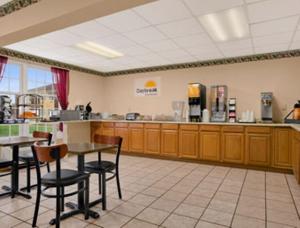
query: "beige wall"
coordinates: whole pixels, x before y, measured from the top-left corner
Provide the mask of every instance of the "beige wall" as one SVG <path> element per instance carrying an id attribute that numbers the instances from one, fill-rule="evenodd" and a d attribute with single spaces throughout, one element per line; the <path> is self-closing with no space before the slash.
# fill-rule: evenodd
<path id="1" fill-rule="evenodd" d="M 83 73 L 76 71 L 70 71 L 70 80 L 69 103 L 69 109 L 74 109 L 76 104 L 81 104 L 85 105 L 89 102 L 92 101 L 91 105 L 93 109 L 93 112 L 99 112 L 103 111 L 103 82 L 104 78 L 99 76 Z"/>
<path id="2" fill-rule="evenodd" d="M 270 91 L 274 93 L 275 101 L 274 114 L 276 119 L 279 120 L 292 108 L 294 103 L 300 98 L 300 58 L 291 58 L 289 59 L 270 60 L 244 63 L 196 68 L 155 72 L 149 73 L 143 73 L 106 78 L 103 81 L 104 96 L 103 105 L 103 111 L 107 111 L 113 113 L 123 114 L 127 112 L 139 112 L 143 114 L 172 114 L 171 102 L 175 100 L 187 100 L 187 84 L 191 82 L 199 82 L 207 86 L 209 95 L 209 88 L 211 85 L 224 84 L 228 86 L 229 90 L 229 97 L 237 97 L 237 106 L 238 112 L 244 111 L 248 109 L 255 111 L 256 118 L 260 118 L 260 92 L 266 91 Z M 155 77 L 157 76 L 161 77 L 161 95 L 158 97 L 134 97 L 134 81 L 136 78 L 149 77 Z"/>

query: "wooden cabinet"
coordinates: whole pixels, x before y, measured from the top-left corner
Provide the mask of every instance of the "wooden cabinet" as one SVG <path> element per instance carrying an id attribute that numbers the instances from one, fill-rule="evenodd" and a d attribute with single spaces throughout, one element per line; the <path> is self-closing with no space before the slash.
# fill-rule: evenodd
<path id="1" fill-rule="evenodd" d="M 100 130 L 101 135 L 114 136 L 114 123 L 112 122 L 105 122 L 103 124 L 102 122 L 101 128 L 101 132 Z"/>
<path id="2" fill-rule="evenodd" d="M 161 139 L 160 124 L 145 124 L 144 131 L 144 140 L 145 144 L 144 145 L 144 152 L 147 154 L 154 154 L 159 155 L 160 153 L 160 143 Z"/>
<path id="3" fill-rule="evenodd" d="M 225 162 L 243 164 L 245 160 L 244 157 L 245 150 L 244 149 L 245 145 L 244 144 L 244 127 L 240 126 L 225 126 L 223 127 L 222 128 L 222 140 L 221 147 L 222 161 Z"/>
<path id="4" fill-rule="evenodd" d="M 270 165 L 270 155 L 272 144 L 271 146 L 272 141 L 271 136 L 271 129 L 268 127 L 247 127 L 246 130 L 246 164 L 261 166 L 266 166 L 266 167 Z"/>
<path id="5" fill-rule="evenodd" d="M 166 156 L 173 157 L 177 157 L 178 155 L 178 125 L 176 124 L 162 124 L 161 127 L 161 155 Z"/>
<path id="6" fill-rule="evenodd" d="M 300 173 L 299 175 L 300 169 L 300 133 L 296 131 L 293 132 L 292 145 L 292 162 L 293 172 L 298 183 L 299 185 L 300 183 Z"/>
<path id="7" fill-rule="evenodd" d="M 214 126 L 201 126 L 200 137 L 199 143 L 200 147 L 200 157 L 203 161 L 204 160 L 220 161 L 220 144 L 221 140 L 220 131 L 220 126 Z"/>
<path id="8" fill-rule="evenodd" d="M 129 141 L 128 124 L 126 123 L 115 123 L 115 131 L 114 129 L 115 136 L 119 136 L 122 137 L 122 145 L 121 150 L 124 151 L 129 151 Z"/>
<path id="9" fill-rule="evenodd" d="M 292 166 L 292 134 L 292 130 L 289 129 L 291 128 L 275 128 L 274 131 L 274 144 L 272 160 L 273 160 L 273 166 L 276 167 L 281 168 L 279 167 L 286 168 L 291 168 Z"/>
<path id="10" fill-rule="evenodd" d="M 136 152 L 143 153 L 144 151 L 144 129 L 143 124 L 139 124 L 133 123 L 134 124 L 129 124 L 129 151 L 132 152 Z"/>
<path id="11" fill-rule="evenodd" d="M 186 158 L 191 158 L 195 159 L 198 158 L 198 145 L 199 141 L 198 136 L 198 125 L 180 125 L 179 136 L 179 157 Z"/>
<path id="12" fill-rule="evenodd" d="M 100 136 L 101 132 L 101 124 L 102 126 L 101 122 L 91 122 L 91 142 L 95 141 L 94 140 L 94 135 L 99 134 Z"/>

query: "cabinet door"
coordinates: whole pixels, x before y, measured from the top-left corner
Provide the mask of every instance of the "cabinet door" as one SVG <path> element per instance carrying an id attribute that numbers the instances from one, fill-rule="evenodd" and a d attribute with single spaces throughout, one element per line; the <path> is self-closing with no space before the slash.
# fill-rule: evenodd
<path id="1" fill-rule="evenodd" d="M 292 147 L 292 141 L 291 143 L 292 135 L 292 131 L 288 128 L 276 128 L 274 134 L 274 146 L 273 161 L 273 165 L 276 167 L 291 168 L 292 164 Z"/>
<path id="2" fill-rule="evenodd" d="M 292 142 L 292 160 L 293 172 L 298 183 L 298 184 L 300 183 L 299 168 L 299 162 L 300 146 L 300 141 L 296 138 L 296 134 L 298 134 L 295 132 Z"/>
<path id="3" fill-rule="evenodd" d="M 237 163 L 241 164 L 244 163 L 244 134 L 242 133 L 232 133 L 224 132 L 222 136 L 222 160 L 226 162 Z"/>
<path id="4" fill-rule="evenodd" d="M 199 144 L 198 135 L 198 131 L 180 130 L 179 135 L 179 157 L 188 158 L 198 158 L 198 142 Z"/>
<path id="5" fill-rule="evenodd" d="M 114 128 L 102 127 L 101 130 L 101 135 L 112 136 L 114 136 Z"/>
<path id="6" fill-rule="evenodd" d="M 95 141 L 94 140 L 94 135 L 98 134 L 101 135 L 101 124 L 97 123 L 91 123 L 91 142 Z"/>
<path id="7" fill-rule="evenodd" d="M 270 164 L 270 160 L 271 140 L 271 135 L 269 134 L 258 134 L 253 133 L 249 134 L 246 134 L 246 153 L 247 157 L 246 162 L 248 164 L 262 166 L 269 166 Z"/>
<path id="8" fill-rule="evenodd" d="M 204 160 L 220 161 L 220 132 L 208 132 L 202 131 L 200 134 L 200 158 Z"/>
<path id="9" fill-rule="evenodd" d="M 161 131 L 161 154 L 167 156 L 173 157 L 177 157 L 178 155 L 178 130 L 165 130 L 165 129 Z"/>
<path id="10" fill-rule="evenodd" d="M 129 150 L 128 133 L 128 128 L 115 128 L 115 136 L 119 136 L 122 137 L 122 145 L 121 150 L 123 151 L 127 151 Z"/>
<path id="11" fill-rule="evenodd" d="M 160 154 L 160 129 L 145 129 L 145 145 L 144 152 L 148 154 Z"/>
<path id="12" fill-rule="evenodd" d="M 143 153 L 144 149 L 144 129 L 142 128 L 129 128 L 129 151 L 132 152 L 138 152 Z"/>

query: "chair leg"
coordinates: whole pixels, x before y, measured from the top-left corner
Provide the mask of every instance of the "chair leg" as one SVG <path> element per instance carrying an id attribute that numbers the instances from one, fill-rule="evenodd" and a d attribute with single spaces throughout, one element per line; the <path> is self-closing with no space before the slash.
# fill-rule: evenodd
<path id="1" fill-rule="evenodd" d="M 64 210 L 64 187 L 61 187 L 60 197 L 61 197 L 60 201 L 61 205 L 60 204 L 61 209 L 60 207 L 62 213 Z"/>
<path id="2" fill-rule="evenodd" d="M 85 181 L 85 220 L 89 219 L 89 179 L 88 177 Z"/>
<path id="3" fill-rule="evenodd" d="M 30 162 L 26 162 L 26 168 L 27 182 L 27 186 L 26 190 L 29 194 L 31 190 L 31 173 L 30 166 Z"/>
<path id="4" fill-rule="evenodd" d="M 100 171 L 98 175 L 99 189 L 99 196 L 101 194 L 102 184 L 101 175 Z"/>
<path id="5" fill-rule="evenodd" d="M 106 210 L 106 174 L 104 171 L 102 174 L 102 210 Z"/>
<path id="6" fill-rule="evenodd" d="M 36 227 L 36 226 L 38 215 L 40 203 L 41 192 L 41 188 L 42 187 L 38 186 L 37 194 L 36 196 L 36 200 L 34 214 L 32 225 L 32 227 Z"/>
<path id="7" fill-rule="evenodd" d="M 61 209 L 60 211 L 61 200 L 60 195 L 61 189 L 58 185 L 56 188 L 56 218 L 55 220 L 56 228 L 59 228 L 60 226 L 60 215 Z"/>
<path id="8" fill-rule="evenodd" d="M 117 168 L 116 173 L 116 179 L 118 191 L 119 198 L 122 199 L 122 196 L 120 183 L 119 172 Z"/>
<path id="9" fill-rule="evenodd" d="M 46 165 L 47 167 L 47 171 L 49 174 L 50 170 L 50 166 L 48 161 Z"/>

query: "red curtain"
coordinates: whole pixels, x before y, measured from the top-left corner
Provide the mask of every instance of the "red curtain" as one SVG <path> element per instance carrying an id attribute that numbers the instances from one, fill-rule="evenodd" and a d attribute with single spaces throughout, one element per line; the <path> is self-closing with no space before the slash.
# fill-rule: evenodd
<path id="1" fill-rule="evenodd" d="M 68 70 L 52 67 L 51 66 L 51 70 L 53 77 L 53 81 L 59 103 L 62 109 L 62 110 L 66 110 L 68 106 L 69 83 L 69 72 Z M 63 126 L 61 122 L 59 127 L 62 132 L 63 130 Z"/>
<path id="2" fill-rule="evenodd" d="M 6 64 L 7 64 L 8 58 L 4 56 L 0 56 L 0 81 L 1 81 L 3 77 Z"/>

